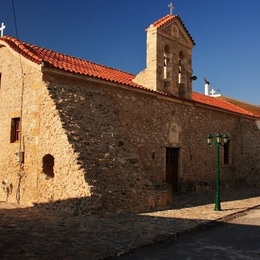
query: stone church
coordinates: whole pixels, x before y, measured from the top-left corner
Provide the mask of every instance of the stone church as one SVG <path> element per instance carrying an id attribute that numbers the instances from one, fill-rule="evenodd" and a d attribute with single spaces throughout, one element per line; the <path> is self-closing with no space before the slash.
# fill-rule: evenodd
<path id="1" fill-rule="evenodd" d="M 205 190 L 214 193 L 216 174 L 216 146 L 209 147 L 206 138 L 207 134 L 228 134 L 229 140 L 220 148 L 221 156 L 221 187 L 225 189 L 241 185 L 260 185 L 260 132 L 259 127 L 260 113 L 254 112 L 228 101 L 212 97 L 192 91 L 192 83 L 195 78 L 192 72 L 192 50 L 195 43 L 181 19 L 175 15 L 167 15 L 149 26 L 147 30 L 147 57 L 146 68 L 136 76 L 119 70 L 59 53 L 7 36 L 0 37 L 0 183 L 0 200 L 17 203 L 26 203 L 60 210 L 75 214 L 139 212 L 172 207 L 173 199 L 178 199 L 178 192 L 197 192 Z"/>

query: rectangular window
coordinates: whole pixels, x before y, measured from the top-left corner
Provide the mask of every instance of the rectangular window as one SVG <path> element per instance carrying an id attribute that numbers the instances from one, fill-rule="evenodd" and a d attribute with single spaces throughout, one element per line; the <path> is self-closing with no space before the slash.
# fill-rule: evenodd
<path id="1" fill-rule="evenodd" d="M 228 142 L 226 143 L 224 143 L 224 156 L 223 161 L 224 165 L 229 165 L 231 163 L 230 160 L 230 143 Z"/>
<path id="2" fill-rule="evenodd" d="M 12 143 L 16 142 L 20 140 L 20 126 L 21 128 L 20 122 L 20 118 L 12 118 L 11 121 L 11 131 L 10 142 Z"/>

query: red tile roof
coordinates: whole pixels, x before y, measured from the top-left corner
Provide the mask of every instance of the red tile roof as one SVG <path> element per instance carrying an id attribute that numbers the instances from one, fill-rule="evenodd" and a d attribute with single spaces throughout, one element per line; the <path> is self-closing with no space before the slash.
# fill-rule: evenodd
<path id="1" fill-rule="evenodd" d="M 165 16 L 154 22 L 153 25 L 154 26 L 158 28 L 159 28 L 167 24 L 176 19 L 178 19 L 178 16 L 176 15 L 171 15 L 169 14 Z"/>
<path id="2" fill-rule="evenodd" d="M 84 60 L 63 54 L 50 50 L 20 41 L 13 37 L 3 36 L 0 40 L 6 43 L 14 50 L 26 58 L 37 64 L 46 63 L 56 68 L 67 71 L 73 73 L 80 74 L 113 82 L 136 88 L 137 88 L 156 93 L 177 99 L 181 99 L 180 98 L 167 93 L 152 90 L 140 85 L 133 82 L 135 75 L 115 69 Z M 248 116 L 259 117 L 250 112 L 239 107 L 224 100 L 218 99 L 195 92 L 193 92 L 192 98 L 192 102 L 200 103 L 208 106 L 213 107 L 232 112 L 237 113 Z"/>
<path id="3" fill-rule="evenodd" d="M 193 92 L 192 95 L 192 100 L 203 104 L 222 109 L 233 112 L 250 116 L 256 116 L 256 117 L 258 116 L 242 108 L 224 100 L 222 100 L 209 96 L 207 96 L 203 94 L 195 92 Z"/>
<path id="4" fill-rule="evenodd" d="M 186 27 L 182 21 L 179 16 L 175 15 L 171 15 L 169 14 L 167 15 L 153 23 L 153 27 L 154 26 L 158 28 L 160 28 L 165 25 L 166 25 L 175 20 L 181 21 L 179 22 L 181 23 L 183 27 L 186 31 L 194 45 L 195 45 L 195 43 Z"/>
<path id="5" fill-rule="evenodd" d="M 84 75 L 102 79 L 131 86 L 142 87 L 132 81 L 135 75 L 128 73 L 115 69 L 97 64 L 96 63 L 73 57 L 56 52 L 24 42 L 22 42 L 12 37 L 4 36 L 0 38 L 0 40 L 5 42 L 13 49 L 20 54 L 26 58 L 38 64 L 46 63 L 56 68 L 64 70 L 70 72 Z"/>

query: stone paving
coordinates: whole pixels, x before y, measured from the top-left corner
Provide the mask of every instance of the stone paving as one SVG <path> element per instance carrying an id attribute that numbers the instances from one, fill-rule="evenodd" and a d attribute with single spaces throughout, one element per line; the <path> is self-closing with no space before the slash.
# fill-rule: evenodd
<path id="1" fill-rule="evenodd" d="M 0 259 L 103 259 L 107 258 L 112 259 L 118 258 L 125 253 L 146 245 L 150 245 L 168 239 L 175 238 L 179 235 L 185 232 L 206 224 L 211 221 L 223 221 L 228 217 L 233 216 L 238 213 L 260 205 L 260 189 L 253 188 L 241 189 L 223 191 L 221 195 L 222 204 L 222 211 L 214 211 L 214 193 L 202 193 L 180 194 L 174 196 L 173 209 L 153 212 L 102 217 L 94 215 L 86 216 L 74 216 L 59 212 L 21 205 L 0 202 Z"/>

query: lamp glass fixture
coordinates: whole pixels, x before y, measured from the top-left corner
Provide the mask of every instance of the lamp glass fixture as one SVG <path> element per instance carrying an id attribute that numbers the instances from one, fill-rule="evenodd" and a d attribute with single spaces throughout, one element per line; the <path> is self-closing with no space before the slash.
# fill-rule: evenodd
<path id="1" fill-rule="evenodd" d="M 217 144 L 221 144 L 222 139 L 222 135 L 218 133 L 217 133 L 215 137 L 216 137 L 216 142 Z"/>
<path id="2" fill-rule="evenodd" d="M 207 138 L 207 142 L 210 147 L 212 144 L 213 136 L 210 134 L 208 134 L 206 138 Z"/>
<path id="3" fill-rule="evenodd" d="M 223 137 L 223 141 L 225 144 L 228 143 L 229 139 L 228 135 L 224 134 L 223 133 L 222 139 Z"/>

